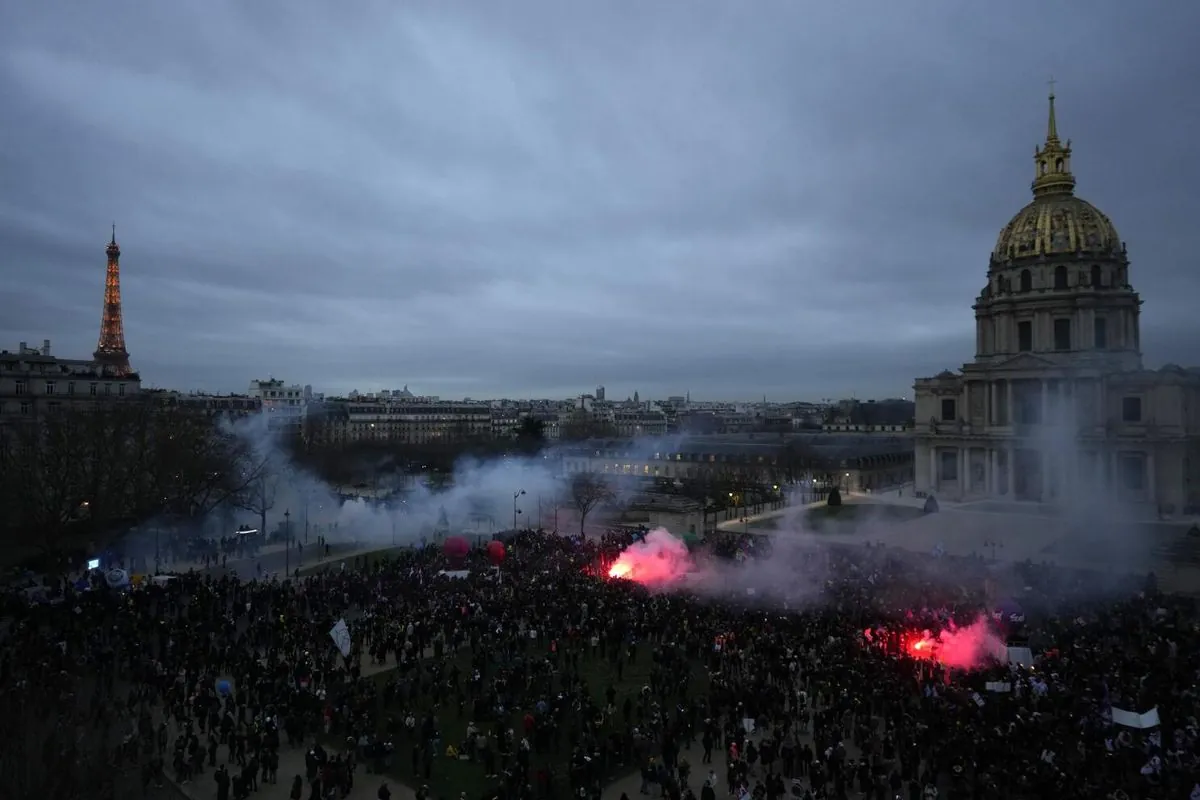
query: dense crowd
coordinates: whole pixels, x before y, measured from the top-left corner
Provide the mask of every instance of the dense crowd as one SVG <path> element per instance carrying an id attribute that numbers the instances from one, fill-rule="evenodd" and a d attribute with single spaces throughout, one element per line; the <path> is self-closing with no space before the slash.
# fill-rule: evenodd
<path id="1" fill-rule="evenodd" d="M 439 546 L 419 547 L 386 561 L 356 560 L 286 583 L 196 573 L 130 591 L 77 591 L 64 581 L 45 604 L 8 603 L 0 653 L 0 693 L 9 731 L 0 752 L 3 779 L 18 797 L 102 797 L 115 792 L 111 773 L 133 769 L 147 787 L 169 776 L 220 800 L 248 798 L 264 783 L 290 784 L 293 798 L 343 797 L 357 780 L 377 783 L 379 798 L 391 797 L 387 774 L 408 775 L 423 798 L 442 775 L 472 761 L 487 775 L 488 798 L 595 797 L 613 777 L 641 770 L 641 791 L 672 798 L 1011 798 L 1186 798 L 1198 781 L 1200 640 L 1194 599 L 1157 593 L 1152 580 L 1125 585 L 1040 564 L 999 569 L 981 560 L 918 557 L 878 546 L 793 553 L 796 595 L 765 601 L 746 592 L 719 598 L 652 592 L 632 582 L 607 578 L 606 567 L 631 540 L 627 532 L 586 540 L 525 531 L 509 538 L 504 563 L 493 569 L 482 549 L 467 556 L 468 578 L 451 577 Z M 1036 653 L 1035 663 L 951 670 L 895 645 L 908 632 L 992 619 L 999 595 L 1018 595 L 1024 619 L 1000 632 Z M 735 538 L 707 545 L 724 556 L 749 552 L 742 569 L 771 554 Z M 1143 729 L 1114 723 L 1113 711 L 1154 709 L 1161 722 Z M 304 748 L 305 774 L 279 774 L 280 753 Z M 348 658 L 340 654 L 329 631 L 344 619 L 352 636 Z M 596 661 L 607 662 L 612 684 L 589 685 Z M 631 692 L 620 689 L 622 674 L 637 671 L 646 681 Z"/>

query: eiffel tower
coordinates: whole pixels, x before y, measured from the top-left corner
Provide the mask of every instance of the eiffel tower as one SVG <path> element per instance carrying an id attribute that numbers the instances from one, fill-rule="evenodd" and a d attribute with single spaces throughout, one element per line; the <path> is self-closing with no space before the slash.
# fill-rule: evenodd
<path id="1" fill-rule="evenodd" d="M 115 239 L 115 223 L 112 230 L 112 237 L 106 249 L 107 263 L 103 311 L 99 340 L 94 356 L 94 361 L 112 375 L 123 377 L 133 374 L 125 344 L 120 287 L 120 270 L 119 265 L 120 249 Z"/>

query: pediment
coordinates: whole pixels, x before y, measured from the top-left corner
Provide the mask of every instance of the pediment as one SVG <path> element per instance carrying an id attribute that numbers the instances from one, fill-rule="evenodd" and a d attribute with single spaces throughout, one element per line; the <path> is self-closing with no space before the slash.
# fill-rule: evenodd
<path id="1" fill-rule="evenodd" d="M 1002 370 L 1034 370 L 1056 368 L 1057 364 L 1047 359 L 1028 353 L 1023 353 L 1007 360 L 989 365 L 989 371 Z"/>

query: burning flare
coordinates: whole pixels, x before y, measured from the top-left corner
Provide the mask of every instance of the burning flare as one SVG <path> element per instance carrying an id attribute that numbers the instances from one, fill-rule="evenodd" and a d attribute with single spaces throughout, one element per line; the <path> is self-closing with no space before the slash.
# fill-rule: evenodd
<path id="1" fill-rule="evenodd" d="M 655 529 L 646 535 L 643 541 L 635 542 L 624 550 L 608 570 L 608 577 L 614 579 L 631 580 L 649 587 L 663 587 L 677 583 L 693 570 L 693 564 L 687 546 L 664 529 Z"/>
<path id="2" fill-rule="evenodd" d="M 991 630 L 985 620 L 980 620 L 970 626 L 958 628 L 951 627 L 934 636 L 928 631 L 912 632 L 904 636 L 904 648 L 910 657 L 939 663 L 950 668 L 961 669 L 972 669 L 980 667 L 992 659 L 1002 659 L 1006 644 Z"/>

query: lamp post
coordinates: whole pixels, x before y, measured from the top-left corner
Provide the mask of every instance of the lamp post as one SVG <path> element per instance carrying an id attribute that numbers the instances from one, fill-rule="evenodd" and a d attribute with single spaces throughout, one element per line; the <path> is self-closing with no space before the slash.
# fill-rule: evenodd
<path id="1" fill-rule="evenodd" d="M 994 563 L 997 559 L 997 549 L 1003 549 L 1004 545 L 1002 542 L 990 539 L 985 539 L 983 543 L 983 547 L 991 549 L 991 559 Z"/>
<path id="2" fill-rule="evenodd" d="M 518 529 L 517 524 L 517 520 L 518 516 L 521 512 L 517 505 L 518 499 L 525 494 L 525 490 L 521 489 L 513 494 L 513 526 L 512 528 L 514 532 Z"/>
<path id="3" fill-rule="evenodd" d="M 285 520 L 284 532 L 285 540 L 285 574 L 284 579 L 287 580 L 290 570 L 290 510 L 285 510 L 284 514 Z"/>

